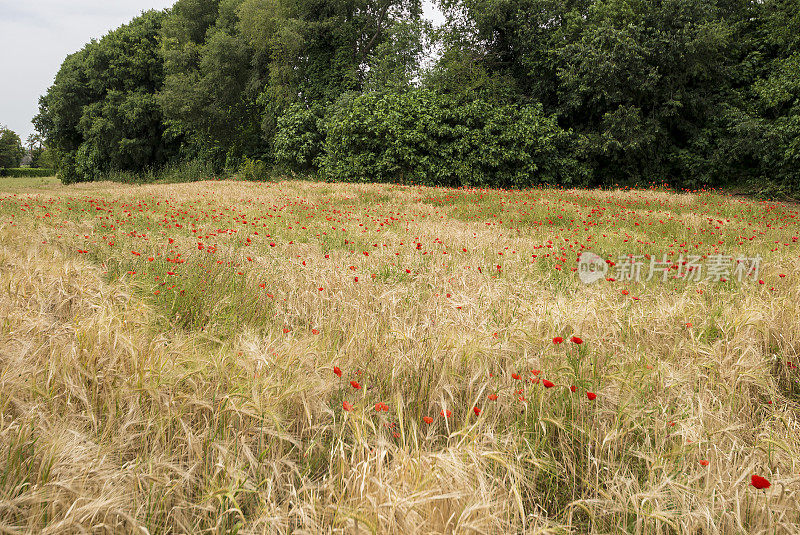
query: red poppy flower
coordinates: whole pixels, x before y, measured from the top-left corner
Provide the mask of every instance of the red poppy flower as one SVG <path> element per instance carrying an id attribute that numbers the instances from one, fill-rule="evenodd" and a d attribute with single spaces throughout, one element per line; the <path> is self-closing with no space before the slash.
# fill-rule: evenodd
<path id="1" fill-rule="evenodd" d="M 707 466 L 711 463 L 707 460 L 700 460 L 699 463 L 703 466 Z"/>
<path id="2" fill-rule="evenodd" d="M 379 402 L 375 404 L 375 410 L 378 412 L 388 412 L 389 408 L 388 405 L 385 404 L 381 402 Z"/>
<path id="3" fill-rule="evenodd" d="M 357 382 L 353 380 L 354 381 L 350 381 L 351 386 L 355 389 L 361 389 L 361 385 Z"/>
<path id="4" fill-rule="evenodd" d="M 535 376 L 537 376 L 541 374 L 541 370 L 534 370 L 536 369 L 532 370 L 531 369 L 531 373 Z"/>
<path id="5" fill-rule="evenodd" d="M 473 410 L 476 415 L 480 415 L 481 411 L 481 409 L 477 407 L 474 407 Z"/>
<path id="6" fill-rule="evenodd" d="M 284 334 L 288 334 L 290 331 L 290 329 L 288 328 L 284 328 L 283 331 Z"/>
<path id="7" fill-rule="evenodd" d="M 551 388 L 556 385 L 552 382 L 546 379 L 542 381 L 543 386 L 544 386 L 547 388 Z"/>
<path id="8" fill-rule="evenodd" d="M 426 417 L 423 417 L 423 421 L 427 424 L 429 424 L 433 423 L 433 418 L 428 416 L 424 416 Z"/>
<path id="9" fill-rule="evenodd" d="M 583 342 L 584 341 L 580 338 L 576 336 L 572 336 L 570 340 L 572 342 L 578 345 L 582 344 Z"/>
<path id="10" fill-rule="evenodd" d="M 449 418 L 452 414 L 453 413 L 449 410 L 443 410 L 439 412 L 442 417 Z"/>
<path id="11" fill-rule="evenodd" d="M 333 368 L 333 372 L 339 377 L 343 376 L 342 375 L 342 372 L 340 368 L 338 366 L 334 366 Z"/>
<path id="12" fill-rule="evenodd" d="M 762 490 L 770 487 L 771 483 L 765 478 L 757 475 L 752 475 L 751 480 L 751 485 L 757 489 Z"/>
<path id="13" fill-rule="evenodd" d="M 516 380 L 520 380 L 521 378 L 518 374 L 514 373 L 512 373 L 512 378 Z"/>
<path id="14" fill-rule="evenodd" d="M 498 398 L 497 394 L 490 394 L 489 396 L 488 394 L 488 399 L 493 401 L 498 399 Z"/>
<path id="15" fill-rule="evenodd" d="M 595 393 L 591 392 L 587 392 L 587 398 L 591 401 L 595 400 L 597 396 Z"/>
<path id="16" fill-rule="evenodd" d="M 343 401 L 342 404 L 344 410 L 349 412 L 353 410 L 353 405 L 347 402 L 348 401 Z"/>
<path id="17" fill-rule="evenodd" d="M 317 329 L 313 328 L 312 330 L 312 334 L 315 335 L 317 335 L 321 332 Z"/>
<path id="18" fill-rule="evenodd" d="M 553 338 L 553 343 L 555 344 L 559 344 L 563 343 L 564 340 L 563 337 L 558 336 Z"/>
<path id="19" fill-rule="evenodd" d="M 570 386 L 571 393 L 572 391 L 573 393 L 577 391 L 577 387 L 574 385 Z"/>

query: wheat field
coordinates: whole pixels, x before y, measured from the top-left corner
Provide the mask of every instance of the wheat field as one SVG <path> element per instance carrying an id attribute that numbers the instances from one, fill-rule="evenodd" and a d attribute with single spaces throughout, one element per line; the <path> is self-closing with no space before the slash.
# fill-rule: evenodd
<path id="1" fill-rule="evenodd" d="M 149 185 L 95 183 L 64 187 L 54 181 L 4 180 L 0 185 L 0 533 L 308 533 L 767 534 L 800 533 L 800 212 L 794 205 L 740 198 L 703 191 L 678 193 L 654 189 L 497 191 L 287 181 L 256 184 L 236 181 Z M 615 260 L 624 255 L 668 256 L 675 263 L 666 280 L 628 281 L 612 276 L 588 285 L 578 279 L 578 255 L 585 249 Z M 762 257 L 759 275 L 740 281 L 690 280 L 678 276 L 680 255 Z M 754 474 L 771 482 L 768 488 L 754 487 Z"/>

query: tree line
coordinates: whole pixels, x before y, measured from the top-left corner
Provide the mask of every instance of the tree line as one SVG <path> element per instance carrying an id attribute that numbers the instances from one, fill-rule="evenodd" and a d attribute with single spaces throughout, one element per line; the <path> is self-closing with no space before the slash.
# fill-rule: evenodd
<path id="1" fill-rule="evenodd" d="M 800 0 L 439 0 L 448 23 L 436 29 L 423 19 L 421 0 L 178 0 L 171 9 L 147 12 L 65 59 L 33 122 L 51 150 L 63 182 L 97 180 L 116 172 L 144 173 L 179 164 L 218 173 L 241 170 L 254 176 L 271 171 L 315 174 L 329 180 L 380 181 L 456 186 L 527 187 L 539 184 L 590 186 L 666 182 L 680 188 L 750 184 L 778 193 L 800 190 Z"/>
<path id="2" fill-rule="evenodd" d="M 24 146 L 18 134 L 5 126 L 0 125 L 0 176 L 5 176 L 4 169 L 15 169 L 24 163 L 30 168 L 37 169 L 49 169 L 52 164 L 49 152 L 43 143 L 42 137 L 37 134 L 30 134 Z"/>

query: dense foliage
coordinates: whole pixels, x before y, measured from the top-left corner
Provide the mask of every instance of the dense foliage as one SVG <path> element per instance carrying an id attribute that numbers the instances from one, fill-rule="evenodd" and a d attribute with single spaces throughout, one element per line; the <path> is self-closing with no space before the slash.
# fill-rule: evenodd
<path id="1" fill-rule="evenodd" d="M 0 126 L 0 169 L 7 168 L 13 168 L 18 166 L 24 154 L 24 150 L 19 137 L 15 132 L 5 127 Z"/>
<path id="2" fill-rule="evenodd" d="M 420 0 L 181 0 L 164 13 L 148 12 L 67 59 L 43 101 L 36 123 L 55 155 L 64 180 L 90 180 L 113 171 L 138 172 L 184 161 L 202 160 L 218 171 L 233 171 L 254 162 L 294 172 L 318 172 L 330 179 L 406 181 L 515 187 L 541 183 L 602 185 L 662 181 L 688 187 L 750 182 L 776 193 L 800 188 L 800 0 L 440 0 L 449 23 L 434 31 L 420 19 Z M 436 63 L 422 65 L 428 50 L 440 51 Z"/>
<path id="3" fill-rule="evenodd" d="M 333 180 L 417 183 L 429 185 L 525 187 L 541 183 L 570 183 L 577 175 L 577 163 L 568 157 L 569 135 L 558 126 L 555 119 L 544 114 L 541 105 L 499 105 L 482 99 L 465 102 L 458 98 L 424 89 L 406 93 L 367 93 L 356 97 L 334 111 L 328 120 L 322 162 L 326 177 Z"/>
<path id="4" fill-rule="evenodd" d="M 24 178 L 39 177 L 50 177 L 55 174 L 53 169 L 28 167 L 24 168 L 0 168 L 0 177 Z"/>
<path id="5" fill-rule="evenodd" d="M 56 77 L 55 83 L 40 101 L 40 114 L 33 120 L 38 130 L 44 134 L 48 146 L 53 152 L 61 179 L 66 182 L 93 180 L 113 170 L 129 170 L 138 172 L 165 164 L 176 152 L 179 139 L 165 132 L 164 117 L 156 96 L 163 86 L 163 62 L 159 46 L 159 37 L 165 14 L 151 10 L 109 34 L 99 41 L 92 41 L 80 51 L 67 57 Z"/>

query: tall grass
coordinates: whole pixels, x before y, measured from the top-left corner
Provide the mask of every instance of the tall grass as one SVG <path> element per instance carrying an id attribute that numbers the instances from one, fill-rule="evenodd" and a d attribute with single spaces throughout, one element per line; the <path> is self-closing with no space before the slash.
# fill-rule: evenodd
<path id="1" fill-rule="evenodd" d="M 150 169 L 141 172 L 121 171 L 110 170 L 104 180 L 126 184 L 142 184 L 155 183 L 170 184 L 186 182 L 197 182 L 215 178 L 217 174 L 210 163 L 199 160 L 189 160 L 184 162 L 168 164 L 162 168 Z"/>
<path id="2" fill-rule="evenodd" d="M 160 533 L 797 533 L 800 522 L 800 435 L 798 393 L 800 290 L 795 207 L 715 196 L 641 191 L 573 191 L 501 192 L 287 182 L 268 184 L 206 182 L 195 184 L 128 186 L 108 182 L 0 196 L 0 533 L 132 532 Z M 681 248 L 709 252 L 722 240 L 726 252 L 764 256 L 762 284 L 666 282 L 581 284 L 574 273 L 577 242 L 608 255 Z M 752 473 L 767 477 L 773 485 L 762 492 L 749 485 Z"/>

